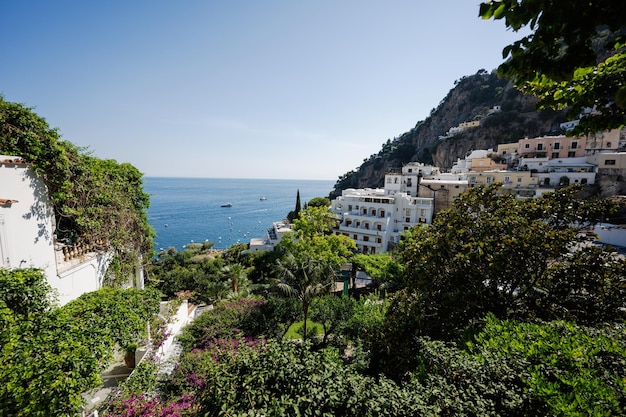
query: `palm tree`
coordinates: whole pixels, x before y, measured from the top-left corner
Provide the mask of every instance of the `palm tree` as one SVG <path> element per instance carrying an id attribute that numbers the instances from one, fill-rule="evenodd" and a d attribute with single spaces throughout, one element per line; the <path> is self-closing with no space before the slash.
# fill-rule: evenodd
<path id="1" fill-rule="evenodd" d="M 334 287 L 335 277 L 335 272 L 331 264 L 321 259 L 316 259 L 307 253 L 303 253 L 296 256 L 291 252 L 287 252 L 283 258 L 277 261 L 276 269 L 280 279 L 278 286 L 287 296 L 296 298 L 301 301 L 304 320 L 304 333 L 303 337 L 306 341 L 307 333 L 307 323 L 309 307 L 314 299 L 319 296 L 330 293 Z"/>
<path id="2" fill-rule="evenodd" d="M 237 295 L 246 288 L 248 284 L 247 275 L 246 269 L 240 264 L 233 264 L 222 267 L 222 271 L 225 277 L 230 280 L 231 284 L 231 289 L 235 296 Z"/>

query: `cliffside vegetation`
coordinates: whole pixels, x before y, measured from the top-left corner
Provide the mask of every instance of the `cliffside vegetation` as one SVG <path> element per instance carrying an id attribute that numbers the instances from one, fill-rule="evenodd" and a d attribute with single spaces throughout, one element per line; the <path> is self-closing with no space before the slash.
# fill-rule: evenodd
<path id="1" fill-rule="evenodd" d="M 32 110 L 20 104 L 7 102 L 0 96 L 0 153 L 23 158 L 27 163 L 31 163 L 36 172 L 40 174 L 46 185 L 54 208 L 55 220 L 55 237 L 57 241 L 66 244 L 83 244 L 95 250 L 114 251 L 115 255 L 109 276 L 112 282 L 125 281 L 141 257 L 147 258 L 152 248 L 152 231 L 147 220 L 147 209 L 149 205 L 149 197 L 143 190 L 141 173 L 130 164 L 96 158 L 68 141 L 63 141 L 58 131 L 49 127 L 46 121 Z"/>

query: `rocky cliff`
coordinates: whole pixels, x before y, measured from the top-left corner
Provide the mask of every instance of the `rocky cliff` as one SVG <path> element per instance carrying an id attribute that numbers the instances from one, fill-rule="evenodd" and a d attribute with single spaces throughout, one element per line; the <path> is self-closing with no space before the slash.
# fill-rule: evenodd
<path id="1" fill-rule="evenodd" d="M 546 134 L 559 134 L 559 124 L 566 121 L 565 112 L 539 111 L 535 110 L 536 98 L 527 96 L 515 89 L 512 83 L 480 69 L 475 75 L 463 77 L 455 82 L 455 86 L 425 120 L 419 122 L 410 130 L 383 144 L 378 154 L 371 155 L 358 169 L 348 172 L 339 178 L 331 195 L 333 197 L 341 194 L 341 190 L 348 188 L 374 188 L 383 186 L 385 174 L 391 170 L 401 168 L 403 164 L 412 161 L 431 163 L 444 169 L 449 169 L 456 160 L 474 149 L 483 149 L 496 148 L 498 144 L 516 142 L 523 137 L 534 137 Z M 479 121 L 479 126 L 466 129 L 455 135 L 446 135 L 450 130 L 463 122 Z"/>

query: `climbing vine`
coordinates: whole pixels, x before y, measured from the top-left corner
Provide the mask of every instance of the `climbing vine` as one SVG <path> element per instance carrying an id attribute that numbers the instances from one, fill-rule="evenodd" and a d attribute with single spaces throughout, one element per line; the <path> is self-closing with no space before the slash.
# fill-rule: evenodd
<path id="1" fill-rule="evenodd" d="M 148 255 L 152 249 L 153 232 L 147 221 L 147 210 L 149 206 L 149 197 L 143 190 L 142 174 L 131 164 L 96 158 L 87 151 L 67 141 L 63 141 L 57 129 L 50 128 L 46 121 L 24 105 L 7 102 L 0 95 L 0 153 L 21 157 L 41 175 L 47 187 L 55 211 L 55 238 L 63 244 L 83 244 L 98 250 L 115 252 L 115 259 L 110 272 L 114 282 L 125 281 L 140 259 L 149 259 Z"/>

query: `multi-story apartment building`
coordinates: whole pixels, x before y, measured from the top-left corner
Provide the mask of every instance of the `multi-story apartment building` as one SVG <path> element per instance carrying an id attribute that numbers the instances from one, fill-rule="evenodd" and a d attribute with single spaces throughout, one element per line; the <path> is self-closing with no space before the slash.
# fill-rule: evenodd
<path id="1" fill-rule="evenodd" d="M 532 176 L 530 172 L 525 171 L 492 170 L 494 171 L 474 171 L 467 173 L 467 179 L 470 187 L 478 185 L 488 185 L 494 183 L 501 183 L 503 188 L 532 188 L 538 185 L 536 178 Z"/>
<path id="2" fill-rule="evenodd" d="M 439 174 L 439 168 L 421 163 L 411 162 L 405 165 L 399 170 L 393 170 L 386 174 L 385 178 L 384 189 L 387 194 L 394 194 L 399 192 L 403 192 L 414 197 L 418 195 L 418 185 L 421 179 L 422 178 Z"/>
<path id="3" fill-rule="evenodd" d="M 338 216 L 338 226 L 334 233 L 348 236 L 354 240 L 359 251 L 363 253 L 384 253 L 400 241 L 401 233 L 409 228 L 421 223 L 431 223 L 433 214 L 433 198 L 412 197 L 404 192 L 387 193 L 385 189 L 348 189 L 343 191 L 341 196 L 332 201 L 330 210 Z"/>
<path id="4" fill-rule="evenodd" d="M 517 153 L 519 157 L 523 157 L 527 158 L 532 157 L 545 157 L 551 159 L 581 157 L 585 155 L 586 144 L 587 138 L 583 137 L 549 136 L 544 136 L 531 139 L 527 138 L 519 140 Z"/>

